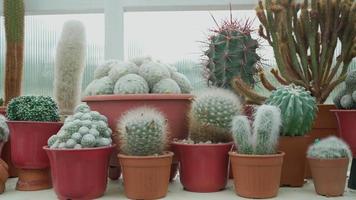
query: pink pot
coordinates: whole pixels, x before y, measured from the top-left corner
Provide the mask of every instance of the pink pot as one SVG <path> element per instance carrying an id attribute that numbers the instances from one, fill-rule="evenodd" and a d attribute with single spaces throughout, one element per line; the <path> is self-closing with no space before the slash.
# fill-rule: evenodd
<path id="1" fill-rule="evenodd" d="M 339 109 L 335 110 L 330 110 L 335 113 L 338 122 L 338 126 L 339 136 L 348 143 L 353 153 L 353 157 L 356 158 L 356 110 L 344 110 Z"/>

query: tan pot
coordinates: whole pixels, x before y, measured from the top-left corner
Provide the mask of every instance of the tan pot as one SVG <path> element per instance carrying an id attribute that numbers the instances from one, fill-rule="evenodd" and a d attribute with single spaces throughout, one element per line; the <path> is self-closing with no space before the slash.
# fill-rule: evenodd
<path id="1" fill-rule="evenodd" d="M 232 171 L 234 179 L 235 190 L 237 195 L 248 198 L 271 198 L 277 196 L 278 190 L 279 190 L 281 173 L 284 154 L 282 151 L 277 154 L 271 155 L 251 155 L 239 154 L 235 152 L 229 152 L 232 167 Z"/>
<path id="2" fill-rule="evenodd" d="M 306 152 L 308 147 L 309 141 L 309 136 L 292 136 L 294 137 L 286 136 L 281 136 L 279 139 L 279 151 L 285 152 L 284 163 L 283 161 L 281 180 L 281 186 L 302 187 L 304 183 L 305 170 L 306 156 Z"/>
<path id="3" fill-rule="evenodd" d="M 332 159 L 328 160 L 324 159 L 320 159 L 308 158 L 311 169 L 315 190 L 319 194 L 324 196 L 331 197 L 342 196 L 344 192 L 346 182 L 349 159 L 348 158 Z"/>
<path id="4" fill-rule="evenodd" d="M 122 169 L 123 178 L 125 195 L 130 199 L 154 199 L 163 198 L 166 194 L 168 190 L 168 186 L 170 177 L 170 172 L 172 160 L 174 154 L 171 152 L 167 152 L 163 155 L 155 156 L 129 156 L 121 154 L 118 154 L 119 161 Z"/>

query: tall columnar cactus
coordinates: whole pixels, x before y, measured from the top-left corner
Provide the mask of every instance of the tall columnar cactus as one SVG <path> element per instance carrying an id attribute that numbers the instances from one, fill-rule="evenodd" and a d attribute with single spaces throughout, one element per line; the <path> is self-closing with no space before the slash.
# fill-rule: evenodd
<path id="1" fill-rule="evenodd" d="M 356 19 L 356 1 L 350 0 L 305 0 L 300 3 L 295 0 L 283 1 L 269 0 L 265 0 L 264 3 L 260 0 L 256 10 L 257 17 L 261 23 L 259 31 L 259 35 L 267 40 L 272 47 L 274 52 L 278 69 L 272 69 L 272 73 L 276 79 L 283 85 L 288 85 L 292 83 L 305 87 L 315 97 L 318 103 L 323 103 L 336 86 L 344 80 L 350 63 L 356 55 L 356 31 L 355 27 Z M 256 93 L 240 79 L 235 79 L 235 89 L 257 103 L 261 103 L 266 98 Z M 265 87 L 270 90 L 276 89 L 265 76 L 262 71 L 260 74 L 261 81 Z M 340 54 L 336 55 L 336 47 L 339 42 L 341 49 Z M 333 58 L 336 58 L 336 62 L 333 62 Z"/>
<path id="2" fill-rule="evenodd" d="M 73 111 L 76 105 L 80 103 L 81 90 L 82 78 L 84 70 L 85 65 L 86 49 L 86 42 L 85 29 L 83 24 L 80 21 L 72 20 L 66 22 L 63 27 L 63 30 L 59 41 L 57 47 L 55 62 L 54 87 L 54 96 L 58 104 L 60 111 L 60 115 L 68 115 L 73 114 Z"/>
<path id="3" fill-rule="evenodd" d="M 322 159 L 327 159 L 348 158 L 352 158 L 351 150 L 350 149 L 348 145 L 342 140 L 334 136 L 330 136 L 330 137 L 322 139 L 323 140 L 317 141 L 311 145 L 310 146 L 307 152 L 307 156 L 311 158 Z"/>
<path id="4" fill-rule="evenodd" d="M 167 144 L 167 122 L 165 118 L 161 113 L 156 110 L 152 108 L 144 107 L 141 107 L 128 111 L 121 119 L 118 123 L 118 131 L 120 135 L 120 144 L 121 152 L 128 155 L 137 156 L 146 156 L 158 154 L 162 154 Z"/>
<path id="5" fill-rule="evenodd" d="M 24 11 L 25 9 L 24 0 L 4 0 L 3 3 L 5 22 L 6 46 L 7 44 L 6 53 L 5 76 L 5 105 L 13 98 L 21 95 L 21 90 L 23 71 L 23 67 L 24 39 Z"/>
<path id="6" fill-rule="evenodd" d="M 239 153 L 244 154 L 255 154 L 259 155 L 268 154 L 272 154 L 276 153 L 281 123 L 281 114 L 279 108 L 274 106 L 266 105 L 261 105 L 257 110 L 255 114 L 255 119 L 253 123 L 253 133 L 251 132 L 250 123 L 246 116 L 240 116 L 238 115 L 234 117 L 231 130 Z"/>
<path id="7" fill-rule="evenodd" d="M 356 70 L 349 72 L 346 78 L 345 83 L 345 89 L 339 91 L 339 93 L 335 96 L 334 100 L 334 104 L 338 107 L 336 108 L 345 109 L 356 109 Z"/>
<path id="8" fill-rule="evenodd" d="M 0 113 L 0 141 L 6 142 L 8 139 L 9 133 L 9 129 L 6 122 L 6 118 L 2 115 Z"/>
<path id="9" fill-rule="evenodd" d="M 282 135 L 287 136 L 301 136 L 305 134 L 311 130 L 317 111 L 317 107 L 315 98 L 311 96 L 309 91 L 306 91 L 303 87 L 292 84 L 288 86 L 280 87 L 273 91 L 269 98 L 266 100 L 266 104 L 273 105 L 279 107 L 281 111 L 282 115 Z"/>
<path id="10" fill-rule="evenodd" d="M 232 140 L 230 131 L 232 119 L 234 116 L 240 114 L 241 110 L 241 106 L 240 101 L 236 95 L 228 90 L 222 89 L 207 89 L 198 94 L 197 95 L 192 104 L 190 115 L 190 139 L 197 143 L 200 142 L 205 142 L 209 141 L 217 143 L 220 142 L 228 142 Z"/>

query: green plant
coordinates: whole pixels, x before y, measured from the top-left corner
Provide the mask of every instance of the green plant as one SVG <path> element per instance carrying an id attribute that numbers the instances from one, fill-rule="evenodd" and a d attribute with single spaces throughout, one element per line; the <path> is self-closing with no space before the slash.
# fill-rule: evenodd
<path id="1" fill-rule="evenodd" d="M 111 145 L 112 141 L 111 137 L 112 131 L 108 126 L 107 118 L 96 111 L 91 111 L 89 107 L 86 103 L 80 103 L 74 110 L 74 114 L 67 117 L 62 127 L 56 135 L 51 136 L 48 140 L 48 146 L 51 148 L 59 148 L 72 149 L 89 148 L 96 147 L 107 146 Z"/>
<path id="2" fill-rule="evenodd" d="M 8 140 L 9 133 L 9 129 L 6 122 L 6 118 L 2 115 L 0 113 L 0 141 L 5 142 Z"/>
<path id="3" fill-rule="evenodd" d="M 152 91 L 154 93 L 181 93 L 181 90 L 179 86 L 173 79 L 167 78 L 168 79 L 163 79 L 158 82 L 153 86 Z"/>
<path id="4" fill-rule="evenodd" d="M 4 104 L 4 102 L 2 98 L 0 98 L 0 106 L 3 106 Z"/>
<path id="5" fill-rule="evenodd" d="M 236 145 L 239 153 L 244 154 L 255 154 L 259 155 L 268 154 L 275 154 L 276 152 L 280 130 L 281 122 L 281 114 L 279 108 L 274 106 L 266 105 L 261 105 L 257 110 L 255 114 L 255 119 L 253 123 L 253 133 L 252 133 L 249 120 L 246 116 L 237 115 L 233 118 L 231 131 Z"/>
<path id="6" fill-rule="evenodd" d="M 267 104 L 276 106 L 280 108 L 282 115 L 282 130 L 281 134 L 285 136 L 301 136 L 305 134 L 311 130 L 317 111 L 317 107 L 315 98 L 311 96 L 309 91 L 306 91 L 303 87 L 292 84 L 287 86 L 280 87 L 273 91 L 269 98 L 264 102 Z"/>
<path id="7" fill-rule="evenodd" d="M 356 2 L 352 0 L 305 0 L 300 3 L 294 0 L 285 1 L 273 0 L 260 0 L 256 10 L 257 17 L 261 23 L 259 31 L 259 35 L 267 40 L 273 49 L 278 69 L 272 69 L 272 73 L 277 81 L 284 85 L 288 85 L 292 83 L 303 87 L 310 91 L 312 95 L 316 98 L 317 103 L 323 103 L 336 86 L 340 84 L 345 78 L 349 65 L 356 54 L 356 31 L 355 27 L 356 19 Z M 234 84 L 235 88 L 239 93 L 243 94 L 250 100 L 261 104 L 266 97 L 260 95 L 255 92 L 240 79 L 236 79 Z M 266 88 L 271 91 L 276 88 L 265 76 L 262 71 L 260 74 L 261 81 Z M 341 51 L 337 56 L 335 50 L 339 42 Z M 336 57 L 336 63 L 332 60 Z"/>
<path id="8" fill-rule="evenodd" d="M 114 87 L 114 94 L 140 94 L 149 93 L 149 88 L 148 84 L 145 79 L 140 76 L 136 74 L 129 74 L 122 76 L 116 83 Z"/>
<path id="9" fill-rule="evenodd" d="M 121 143 L 120 146 L 122 153 L 133 156 L 146 156 L 158 154 L 162 154 L 164 150 L 167 145 L 167 122 L 165 118 L 161 113 L 156 110 L 152 108 L 144 107 L 140 107 L 129 111 L 122 117 L 118 124 L 118 132 L 120 135 L 120 139 Z"/>
<path id="10" fill-rule="evenodd" d="M 46 96 L 21 96 L 15 98 L 10 101 L 7 107 L 7 119 L 15 121 L 42 121 L 44 122 L 59 121 L 59 114 L 58 107 L 54 100 L 50 97 Z"/>
<path id="11" fill-rule="evenodd" d="M 330 137 L 325 138 L 315 142 L 311 145 L 310 144 L 309 148 L 307 152 L 307 156 L 310 158 L 323 159 L 327 159 L 348 158 L 352 158 L 352 155 L 349 146 L 342 140 L 334 136 L 330 136 Z"/>
<path id="12" fill-rule="evenodd" d="M 345 80 L 345 89 L 339 91 L 339 93 L 335 96 L 334 100 L 334 104 L 335 104 L 337 108 L 342 109 L 356 109 L 356 70 L 349 72 Z"/>
<path id="13" fill-rule="evenodd" d="M 227 142 L 231 141 L 231 136 L 230 132 L 231 122 L 233 117 L 241 112 L 241 106 L 240 101 L 237 96 L 233 93 L 231 91 L 219 88 L 209 88 L 198 93 L 193 101 L 190 113 L 190 139 L 197 143 L 210 141 L 215 143 L 222 142 Z"/>

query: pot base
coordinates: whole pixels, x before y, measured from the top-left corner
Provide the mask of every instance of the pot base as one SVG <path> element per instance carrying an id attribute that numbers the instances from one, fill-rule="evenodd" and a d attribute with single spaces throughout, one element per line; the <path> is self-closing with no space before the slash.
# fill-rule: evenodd
<path id="1" fill-rule="evenodd" d="M 18 170 L 19 174 L 19 178 L 17 183 L 16 186 L 16 190 L 23 191 L 31 191 L 42 190 L 52 188 L 52 185 L 50 173 L 50 169 L 49 168 L 47 169 L 20 169 Z"/>

